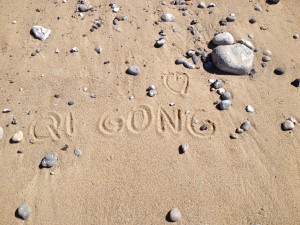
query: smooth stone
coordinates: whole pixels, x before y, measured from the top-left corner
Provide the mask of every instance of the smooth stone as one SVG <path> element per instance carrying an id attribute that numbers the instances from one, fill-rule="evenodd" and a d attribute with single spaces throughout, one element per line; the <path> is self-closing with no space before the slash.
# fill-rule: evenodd
<path id="1" fill-rule="evenodd" d="M 96 47 L 95 50 L 99 55 L 101 53 L 103 49 L 100 47 Z"/>
<path id="2" fill-rule="evenodd" d="M 236 18 L 235 14 L 231 14 L 225 19 L 229 22 L 233 22 L 237 19 Z"/>
<path id="3" fill-rule="evenodd" d="M 35 25 L 37 26 L 33 26 L 31 30 L 32 33 L 35 38 L 43 41 L 47 39 L 51 33 L 51 30 L 49 29 L 47 29 L 41 26 Z"/>
<path id="4" fill-rule="evenodd" d="M 285 120 L 282 124 L 282 128 L 284 131 L 293 130 L 295 126 L 295 124 L 290 120 Z"/>
<path id="5" fill-rule="evenodd" d="M 82 151 L 78 149 L 75 149 L 74 152 L 75 155 L 79 157 L 80 156 L 82 155 Z"/>
<path id="6" fill-rule="evenodd" d="M 275 74 L 278 75 L 283 75 L 285 73 L 285 69 L 281 68 L 276 68 L 274 71 Z"/>
<path id="7" fill-rule="evenodd" d="M 69 100 L 67 104 L 70 106 L 74 105 L 74 101 L 70 100 L 70 102 Z"/>
<path id="8" fill-rule="evenodd" d="M 207 7 L 207 8 L 216 7 L 216 4 L 214 3 L 210 3 Z"/>
<path id="9" fill-rule="evenodd" d="M 197 65 L 199 61 L 199 57 L 195 54 L 192 56 L 192 60 L 195 65 Z"/>
<path id="10" fill-rule="evenodd" d="M 116 17 L 113 21 L 114 26 L 115 25 L 118 25 L 119 23 L 119 21 Z"/>
<path id="11" fill-rule="evenodd" d="M 2 140 L 4 135 L 4 131 L 2 127 L 0 127 L 0 142 Z"/>
<path id="12" fill-rule="evenodd" d="M 214 36 L 213 40 L 214 44 L 219 45 L 232 45 L 234 43 L 234 39 L 232 35 L 228 32 L 221 32 L 223 33 L 219 33 Z"/>
<path id="13" fill-rule="evenodd" d="M 224 88 L 219 88 L 217 91 L 218 94 L 221 95 L 225 92 L 226 92 Z"/>
<path id="14" fill-rule="evenodd" d="M 196 67 L 196 66 L 189 62 L 185 61 L 183 63 L 184 67 L 188 68 L 189 69 L 195 69 Z"/>
<path id="15" fill-rule="evenodd" d="M 19 131 L 13 135 L 11 139 L 12 142 L 15 143 L 21 142 L 23 138 L 23 132 L 21 131 Z"/>
<path id="16" fill-rule="evenodd" d="M 12 111 L 8 108 L 4 108 L 2 111 L 2 113 L 8 113 Z"/>
<path id="17" fill-rule="evenodd" d="M 206 7 L 206 4 L 204 2 L 200 2 L 197 7 L 199 8 L 203 8 L 202 9 Z"/>
<path id="18" fill-rule="evenodd" d="M 147 89 L 148 91 L 152 90 L 156 90 L 156 86 L 154 85 L 150 85 Z"/>
<path id="19" fill-rule="evenodd" d="M 263 53 L 263 55 L 271 57 L 272 56 L 272 52 L 269 50 L 264 50 Z"/>
<path id="20" fill-rule="evenodd" d="M 254 108 L 250 105 L 247 105 L 246 107 L 246 111 L 252 113 L 254 112 Z"/>
<path id="21" fill-rule="evenodd" d="M 298 122 L 296 118 L 295 117 L 291 117 L 287 120 L 289 120 L 295 124 L 299 123 Z"/>
<path id="22" fill-rule="evenodd" d="M 49 168 L 53 167 L 56 163 L 58 159 L 58 154 L 54 152 L 51 152 L 47 154 L 43 159 L 41 163 L 41 166 L 45 168 Z"/>
<path id="23" fill-rule="evenodd" d="M 176 59 L 175 64 L 180 65 L 178 64 L 183 64 L 185 62 L 185 58 L 181 57 L 181 58 Z"/>
<path id="24" fill-rule="evenodd" d="M 219 104 L 219 108 L 222 110 L 228 110 L 231 105 L 231 101 L 229 100 L 222 100 Z"/>
<path id="25" fill-rule="evenodd" d="M 137 66 L 130 66 L 126 71 L 127 74 L 135 76 L 140 74 L 140 70 L 139 69 Z"/>
<path id="26" fill-rule="evenodd" d="M 81 12 L 86 12 L 92 9 L 92 7 L 88 4 L 82 4 L 78 7 L 78 11 Z"/>
<path id="27" fill-rule="evenodd" d="M 180 147 L 181 151 L 184 153 L 188 150 L 189 146 L 189 144 L 185 143 L 186 144 L 182 144 Z"/>
<path id="28" fill-rule="evenodd" d="M 161 20 L 164 22 L 174 22 L 175 21 L 175 17 L 171 14 L 167 13 L 165 15 L 164 13 L 161 17 Z"/>
<path id="29" fill-rule="evenodd" d="M 182 215 L 178 208 L 172 208 L 169 213 L 169 219 L 173 222 L 177 222 L 181 220 L 182 216 Z"/>
<path id="30" fill-rule="evenodd" d="M 256 6 L 255 9 L 256 11 L 261 12 L 263 10 L 262 7 L 258 6 Z"/>
<path id="31" fill-rule="evenodd" d="M 252 18 L 248 21 L 252 24 L 253 24 L 257 22 L 258 21 L 254 18 Z"/>
<path id="32" fill-rule="evenodd" d="M 253 51 L 244 45 L 237 43 L 239 44 L 227 45 L 220 45 L 213 49 L 211 56 L 212 56 L 212 60 L 215 66 L 222 71 L 239 75 L 249 74 L 252 68 L 254 54 Z"/>
<path id="33" fill-rule="evenodd" d="M 17 210 L 17 215 L 23 220 L 27 220 L 31 213 L 31 211 L 29 207 L 26 203 L 24 203 L 20 205 Z"/>
<path id="34" fill-rule="evenodd" d="M 161 47 L 165 44 L 166 40 L 162 38 L 160 38 L 160 39 L 156 41 L 155 46 L 156 48 L 160 48 Z"/>
<path id="35" fill-rule="evenodd" d="M 294 34 L 293 37 L 294 39 L 298 39 L 299 38 L 299 34 Z"/>
<path id="36" fill-rule="evenodd" d="M 244 132 L 244 130 L 240 128 L 237 128 L 236 131 L 236 133 L 240 134 Z"/>
<path id="37" fill-rule="evenodd" d="M 267 62 L 271 61 L 271 57 L 269 56 L 263 56 L 262 59 L 263 62 Z"/>
<path id="38" fill-rule="evenodd" d="M 216 82 L 216 79 L 211 79 L 213 78 L 209 79 L 208 78 L 208 82 L 212 84 Z"/>
<path id="39" fill-rule="evenodd" d="M 226 91 L 222 93 L 220 97 L 221 97 L 222 100 L 228 100 L 232 98 L 231 94 L 229 93 L 231 92 L 226 92 Z"/>
<path id="40" fill-rule="evenodd" d="M 156 94 L 157 93 L 156 90 L 149 90 L 147 94 L 149 97 L 154 97 Z"/>
<path id="41" fill-rule="evenodd" d="M 230 136 L 231 139 L 237 139 L 238 138 L 238 134 L 236 133 L 231 133 Z"/>
<path id="42" fill-rule="evenodd" d="M 250 129 L 251 125 L 249 121 L 244 121 L 246 122 L 243 122 L 240 128 L 244 131 L 248 131 Z"/>
<path id="43" fill-rule="evenodd" d="M 296 87 L 300 87 L 300 78 L 298 78 L 293 81 L 293 85 Z"/>
<path id="44" fill-rule="evenodd" d="M 212 85 L 213 88 L 218 89 L 222 87 L 223 83 L 223 81 L 219 79 L 217 79 Z"/>

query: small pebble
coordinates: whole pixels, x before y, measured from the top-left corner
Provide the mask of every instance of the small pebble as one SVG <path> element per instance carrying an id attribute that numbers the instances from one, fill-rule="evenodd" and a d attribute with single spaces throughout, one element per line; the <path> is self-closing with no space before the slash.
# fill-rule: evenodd
<path id="1" fill-rule="evenodd" d="M 175 102 L 171 102 L 170 104 L 169 102 L 169 106 L 175 106 Z"/>
<path id="2" fill-rule="evenodd" d="M 182 217 L 181 213 L 178 208 L 172 208 L 169 213 L 169 218 L 172 222 L 176 222 L 180 221 Z"/>
<path id="3" fill-rule="evenodd" d="M 257 22 L 258 21 L 254 18 L 252 18 L 248 21 L 252 24 L 253 24 Z"/>
<path id="4" fill-rule="evenodd" d="M 219 88 L 217 91 L 218 94 L 221 95 L 225 92 L 226 92 L 224 88 Z"/>
<path id="5" fill-rule="evenodd" d="M 140 74 L 140 71 L 138 67 L 136 66 L 130 66 L 126 71 L 127 74 L 135 76 Z"/>
<path id="6" fill-rule="evenodd" d="M 79 149 L 75 149 L 74 152 L 75 155 L 78 156 L 78 157 L 82 155 L 82 151 Z"/>
<path id="7" fill-rule="evenodd" d="M 87 87 L 83 87 L 83 91 L 86 92 L 87 92 L 88 88 Z"/>
<path id="8" fill-rule="evenodd" d="M 12 111 L 8 108 L 5 108 L 1 111 L 4 113 L 8 113 Z"/>
<path id="9" fill-rule="evenodd" d="M 154 97 L 156 94 L 156 90 L 149 90 L 147 94 L 149 97 Z"/>
<path id="10" fill-rule="evenodd" d="M 51 171 L 53 172 L 50 172 L 50 175 L 55 175 L 55 172 Z"/>
<path id="11" fill-rule="evenodd" d="M 78 52 L 80 50 L 76 47 L 74 47 L 69 51 L 72 53 Z"/>
<path id="12" fill-rule="evenodd" d="M 244 122 L 243 122 L 240 128 L 244 131 L 248 131 L 250 129 L 251 125 L 249 121 L 248 120 Z"/>
<path id="13" fill-rule="evenodd" d="M 222 93 L 220 97 L 221 97 L 222 100 L 228 100 L 232 98 L 231 94 L 229 93 L 231 92 L 226 92 L 226 91 Z"/>
<path id="14" fill-rule="evenodd" d="M 54 152 L 51 152 L 47 154 L 43 159 L 41 163 L 41 166 L 45 168 L 50 168 L 54 166 L 57 162 L 58 158 L 58 154 Z"/>
<path id="15" fill-rule="evenodd" d="M 233 13 L 229 15 L 226 19 L 228 22 L 234 22 L 236 19 L 235 13 L 234 15 Z"/>
<path id="16" fill-rule="evenodd" d="M 222 87 L 223 83 L 223 81 L 218 79 L 219 80 L 215 80 L 217 81 L 213 83 L 212 86 L 213 88 L 218 89 Z"/>
<path id="17" fill-rule="evenodd" d="M 272 56 L 272 52 L 269 50 L 264 50 L 263 53 L 263 55 L 271 57 Z"/>
<path id="18" fill-rule="evenodd" d="M 236 133 L 231 133 L 230 136 L 231 139 L 237 139 L 238 138 L 238 134 Z"/>
<path id="19" fill-rule="evenodd" d="M 285 73 L 285 69 L 278 67 L 280 68 L 276 68 L 274 71 L 275 74 L 278 75 L 283 75 Z"/>
<path id="20" fill-rule="evenodd" d="M 282 130 L 286 131 L 291 130 L 293 130 L 295 126 L 295 124 L 290 120 L 285 120 L 282 124 Z"/>
<path id="21" fill-rule="evenodd" d="M 293 37 L 294 39 L 298 39 L 299 38 L 299 34 L 294 34 Z"/>
<path id="22" fill-rule="evenodd" d="M 255 9 L 256 11 L 261 12 L 263 10 L 262 7 L 258 6 L 256 6 Z"/>
<path id="23" fill-rule="evenodd" d="M 16 125 L 18 122 L 14 117 L 11 123 L 14 125 Z"/>
<path id="24" fill-rule="evenodd" d="M 254 112 L 254 108 L 250 105 L 247 105 L 246 107 L 246 111 L 252 113 Z"/>
<path id="25" fill-rule="evenodd" d="M 99 54 L 102 52 L 102 48 L 101 47 L 97 47 L 93 50 L 97 51 L 95 52 Z"/>
<path id="26" fill-rule="evenodd" d="M 19 217 L 23 220 L 27 220 L 31 213 L 31 211 L 29 207 L 26 203 L 21 204 L 18 208 L 17 211 L 18 218 Z"/>
<path id="27" fill-rule="evenodd" d="M 165 15 L 164 13 L 161 17 L 161 20 L 164 22 L 174 22 L 175 21 L 175 17 L 171 14 L 167 13 Z"/>
<path id="28" fill-rule="evenodd" d="M 219 104 L 219 108 L 222 110 L 228 110 L 231 105 L 231 101 L 229 100 L 222 100 Z"/>
<path id="29" fill-rule="evenodd" d="M 160 39 L 156 41 L 155 46 L 156 48 L 160 48 L 161 47 L 165 44 L 166 40 L 164 38 L 160 38 Z"/>
<path id="30" fill-rule="evenodd" d="M 271 57 L 269 56 L 263 56 L 262 59 L 263 62 L 267 62 L 271 61 Z"/>
<path id="31" fill-rule="evenodd" d="M 211 3 L 206 7 L 209 8 L 216 7 L 216 4 L 215 3 Z"/>
<path id="32" fill-rule="evenodd" d="M 201 2 L 198 4 L 198 8 L 202 8 L 202 9 L 206 7 L 206 4 L 203 2 Z"/>
<path id="33" fill-rule="evenodd" d="M 216 82 L 216 79 L 209 79 L 208 82 L 212 84 L 212 83 Z"/>
<path id="34" fill-rule="evenodd" d="M 23 154 L 23 150 L 18 150 L 17 153 L 19 154 Z"/>
<path id="35" fill-rule="evenodd" d="M 16 143 L 18 143 L 22 141 L 23 137 L 23 132 L 21 131 L 19 131 L 13 135 L 11 139 L 11 142 Z"/>
<path id="36" fill-rule="evenodd" d="M 59 53 L 59 49 L 56 49 L 55 52 L 57 55 Z"/>
<path id="37" fill-rule="evenodd" d="M 186 144 L 182 144 L 180 147 L 181 151 L 184 153 L 188 150 L 189 146 L 189 144 L 185 143 Z"/>
<path id="38" fill-rule="evenodd" d="M 204 131 L 208 129 L 208 126 L 205 124 L 203 124 L 200 128 L 201 131 Z"/>
<path id="39" fill-rule="evenodd" d="M 67 104 L 70 105 L 68 106 L 74 105 L 74 101 L 70 100 L 70 102 L 69 100 Z"/>
<path id="40" fill-rule="evenodd" d="M 244 132 L 244 130 L 240 128 L 237 128 L 236 131 L 236 133 L 240 134 Z"/>
<path id="41" fill-rule="evenodd" d="M 181 58 L 176 59 L 175 64 L 180 65 L 178 64 L 183 64 L 185 61 L 185 59 L 181 57 Z"/>

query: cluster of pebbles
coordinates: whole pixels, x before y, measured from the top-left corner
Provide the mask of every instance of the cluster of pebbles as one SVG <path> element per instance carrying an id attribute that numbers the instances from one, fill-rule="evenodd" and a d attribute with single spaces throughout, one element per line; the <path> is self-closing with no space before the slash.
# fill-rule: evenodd
<path id="1" fill-rule="evenodd" d="M 218 108 L 221 110 L 228 110 L 232 104 L 231 100 L 232 98 L 232 97 L 231 93 L 223 88 L 222 87 L 224 83 L 222 80 L 218 79 L 217 80 L 213 79 L 208 79 L 209 83 L 211 84 L 210 91 L 214 91 L 217 90 L 218 95 L 219 93 L 220 99 L 221 100 L 218 104 Z"/>

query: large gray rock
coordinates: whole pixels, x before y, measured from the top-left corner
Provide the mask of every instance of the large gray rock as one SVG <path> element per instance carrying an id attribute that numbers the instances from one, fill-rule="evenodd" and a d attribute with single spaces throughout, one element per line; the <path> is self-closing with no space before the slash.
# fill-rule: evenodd
<path id="1" fill-rule="evenodd" d="M 216 34 L 213 39 L 214 44 L 219 45 L 232 45 L 234 43 L 234 39 L 232 35 L 228 32 L 223 32 Z"/>
<path id="2" fill-rule="evenodd" d="M 49 29 L 47 29 L 43 27 L 36 25 L 37 26 L 33 26 L 31 30 L 32 34 L 35 38 L 43 41 L 47 39 L 51 32 L 51 30 Z"/>
<path id="3" fill-rule="evenodd" d="M 221 45 L 213 49 L 212 54 L 212 60 L 215 66 L 222 71 L 238 75 L 242 75 L 250 73 L 252 67 L 254 54 L 253 51 L 244 45 L 237 43 L 239 44 L 229 45 Z"/>

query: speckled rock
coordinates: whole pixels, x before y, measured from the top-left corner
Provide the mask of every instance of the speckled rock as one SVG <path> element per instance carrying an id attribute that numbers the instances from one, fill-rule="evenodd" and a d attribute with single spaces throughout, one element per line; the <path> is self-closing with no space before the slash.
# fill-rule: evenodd
<path id="1" fill-rule="evenodd" d="M 240 128 L 244 131 L 248 131 L 250 129 L 251 125 L 249 121 L 248 120 L 244 122 L 243 122 Z"/>

